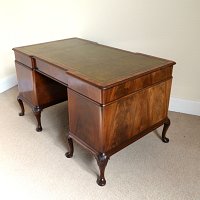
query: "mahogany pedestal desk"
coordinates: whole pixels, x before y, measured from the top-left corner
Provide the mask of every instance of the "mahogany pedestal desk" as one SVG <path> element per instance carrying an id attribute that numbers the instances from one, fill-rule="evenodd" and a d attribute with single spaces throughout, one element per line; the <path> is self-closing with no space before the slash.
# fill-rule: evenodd
<path id="1" fill-rule="evenodd" d="M 69 151 L 65 154 L 69 158 L 73 156 L 73 140 L 74 140 L 92 153 L 95 157 L 100 170 L 100 173 L 97 179 L 97 183 L 102 186 L 106 183 L 104 175 L 104 171 L 110 156 L 162 125 L 164 125 L 162 136 L 162 141 L 166 143 L 170 140 L 166 136 L 166 132 L 170 124 L 168 116 L 168 108 L 172 78 L 172 70 L 175 62 L 143 54 L 130 52 L 102 45 L 89 41 L 77 38 L 68 39 L 39 44 L 15 48 L 13 49 L 15 53 L 19 93 L 18 100 L 22 110 L 20 115 L 24 115 L 23 101 L 29 104 L 32 108 L 38 121 L 37 132 L 42 130 L 40 119 L 41 110 L 47 107 L 68 99 L 69 129 L 67 138 Z"/>

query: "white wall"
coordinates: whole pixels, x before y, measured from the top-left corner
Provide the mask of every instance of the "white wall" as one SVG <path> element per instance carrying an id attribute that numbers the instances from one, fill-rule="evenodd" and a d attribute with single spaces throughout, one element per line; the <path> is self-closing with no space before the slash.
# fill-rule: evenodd
<path id="1" fill-rule="evenodd" d="M 5 0 L 0 0 L 0 35 L 1 33 L 0 42 L 0 79 L 15 73 L 14 64 L 14 55 L 11 49 L 14 47 L 24 45 L 58 39 L 63 38 L 71 37 L 75 34 L 73 20 L 73 10 L 70 1 L 64 0 L 50 1 L 52 0 Z"/>
<path id="2" fill-rule="evenodd" d="M 47 0 L 36 0 L 32 1 L 26 0 L 8 0 L 4 1 L 0 0 L 0 31 L 1 35 L 0 40 L 0 81 L 10 76 L 15 73 L 14 64 L 14 56 L 11 49 L 16 46 L 24 45 L 77 36 L 96 41 L 105 44 L 133 51 L 146 53 L 174 60 L 178 63 L 174 68 L 174 76 L 172 92 L 172 97 L 183 99 L 187 101 L 192 100 L 200 104 L 200 94 L 199 90 L 200 82 L 200 70 L 198 57 L 200 56 L 200 0 L 194 0 L 123 0 L 59 0 L 55 1 Z"/>

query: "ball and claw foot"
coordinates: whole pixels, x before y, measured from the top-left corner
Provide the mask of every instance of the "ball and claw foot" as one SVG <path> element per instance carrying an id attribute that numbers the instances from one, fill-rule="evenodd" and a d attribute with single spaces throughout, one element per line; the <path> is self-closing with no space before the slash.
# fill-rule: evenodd
<path id="1" fill-rule="evenodd" d="M 64 155 L 68 158 L 69 158 L 73 157 L 74 147 L 73 146 L 73 142 L 72 138 L 71 138 L 68 136 L 67 140 L 69 148 L 69 151 Z"/>
<path id="2" fill-rule="evenodd" d="M 166 133 L 170 125 L 170 120 L 168 117 L 166 121 L 165 121 L 162 133 L 162 140 L 164 143 L 168 143 L 169 141 L 170 140 L 166 137 Z"/>

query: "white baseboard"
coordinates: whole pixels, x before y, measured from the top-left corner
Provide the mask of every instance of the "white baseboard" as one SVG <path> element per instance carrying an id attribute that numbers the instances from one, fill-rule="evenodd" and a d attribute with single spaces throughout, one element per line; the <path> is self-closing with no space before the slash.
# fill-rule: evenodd
<path id="1" fill-rule="evenodd" d="M 5 78 L 1 79 L 0 80 L 0 93 L 1 93 L 15 86 L 16 84 L 17 86 L 17 81 L 16 74 L 12 74 L 14 75 L 11 75 Z"/>
<path id="2" fill-rule="evenodd" d="M 188 100 L 177 98 L 171 97 L 170 99 L 169 110 L 172 111 L 183 113 L 194 115 L 196 115 L 200 116 L 200 102 Z"/>
<path id="3" fill-rule="evenodd" d="M 172 111 L 189 114 L 193 115 L 197 115 L 200 116 L 200 102 L 188 100 L 177 98 L 171 97 L 170 99 L 169 110 Z M 0 80 L 0 93 L 1 93 L 17 85 L 17 79 L 15 74 L 14 74 Z"/>

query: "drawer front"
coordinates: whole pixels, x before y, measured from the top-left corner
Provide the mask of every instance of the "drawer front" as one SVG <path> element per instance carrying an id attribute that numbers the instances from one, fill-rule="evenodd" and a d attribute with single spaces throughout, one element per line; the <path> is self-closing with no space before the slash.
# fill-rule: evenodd
<path id="1" fill-rule="evenodd" d="M 38 72 L 40 72 L 44 73 L 44 74 L 49 76 L 49 77 L 58 81 L 65 84 L 65 85 L 69 84 L 67 83 L 67 79 L 66 70 L 62 69 L 61 68 L 49 63 L 39 59 L 35 58 L 36 66 Z"/>
<path id="2" fill-rule="evenodd" d="M 172 76 L 172 72 L 173 66 L 172 66 L 161 69 L 160 69 L 154 72 L 144 75 L 140 77 L 131 79 L 123 83 L 113 87 L 109 88 L 103 90 L 103 103 L 105 104 L 111 102 L 120 98 L 124 96 L 126 96 L 130 94 L 145 88 L 148 87 L 149 87 L 155 84 L 166 80 L 171 78 Z"/>
<path id="3" fill-rule="evenodd" d="M 94 101 L 100 104 L 102 103 L 102 100 L 101 89 L 98 88 L 85 81 L 82 80 L 74 76 L 68 72 L 67 71 L 68 83 L 68 87 L 73 90 L 80 94 L 81 94 Z"/>
<path id="4" fill-rule="evenodd" d="M 34 67 L 32 62 L 32 58 L 29 56 L 23 53 L 17 52 L 19 51 L 14 51 L 15 55 L 15 60 L 29 67 L 29 68 L 33 68 Z"/>

